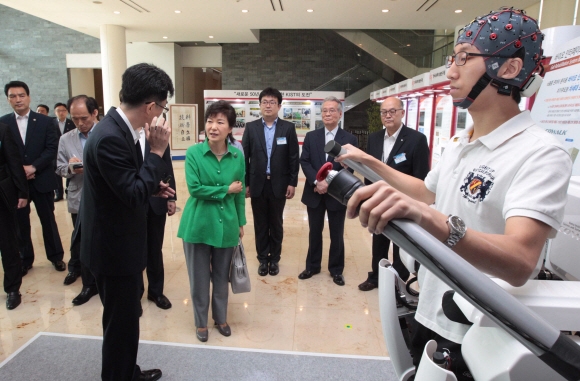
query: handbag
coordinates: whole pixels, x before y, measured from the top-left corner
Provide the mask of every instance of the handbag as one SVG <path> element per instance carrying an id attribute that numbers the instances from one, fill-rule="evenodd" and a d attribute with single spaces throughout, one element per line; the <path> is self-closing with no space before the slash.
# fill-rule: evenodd
<path id="1" fill-rule="evenodd" d="M 230 269 L 230 281 L 233 294 L 243 293 L 251 292 L 251 285 L 248 271 L 247 267 L 245 254 L 243 244 L 240 238 L 238 246 L 235 247 L 232 257 Z"/>

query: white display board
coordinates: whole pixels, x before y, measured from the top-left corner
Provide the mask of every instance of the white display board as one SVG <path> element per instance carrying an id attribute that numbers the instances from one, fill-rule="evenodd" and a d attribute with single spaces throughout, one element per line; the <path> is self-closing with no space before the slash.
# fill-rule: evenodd
<path id="1" fill-rule="evenodd" d="M 419 103 L 418 98 L 411 98 L 406 101 L 407 108 L 406 121 L 406 126 L 415 130 L 417 130 L 417 121 L 418 105 Z"/>
<path id="2" fill-rule="evenodd" d="M 561 141 L 570 154 L 574 163 L 572 175 L 576 176 L 580 175 L 580 166 L 577 158 L 580 148 L 580 38 L 576 38 L 561 46 L 553 57 L 549 65 L 542 85 L 538 93 L 531 112 L 532 117 L 537 124 Z"/>
<path id="3" fill-rule="evenodd" d="M 340 100 L 344 104 L 344 92 L 297 91 L 281 91 L 283 100 L 279 114 L 279 118 L 292 122 L 295 125 L 297 134 L 299 138 L 303 137 L 308 131 L 324 127 L 322 121 L 321 108 L 322 102 L 326 97 L 333 96 Z M 236 139 L 241 140 L 245 127 L 246 123 L 261 118 L 259 99 L 260 90 L 204 90 L 204 112 L 210 104 L 219 100 L 225 100 L 231 103 L 236 111 L 236 123 L 233 133 Z M 344 109 L 343 114 L 338 126 L 343 128 L 344 122 Z"/>
<path id="4" fill-rule="evenodd" d="M 419 114 L 418 131 L 426 135 L 428 144 L 431 145 L 430 137 L 432 117 L 432 111 L 433 99 L 431 95 L 426 97 L 421 97 L 419 105 Z"/>
<path id="5" fill-rule="evenodd" d="M 454 110 L 452 97 L 450 95 L 436 96 L 436 110 L 432 153 L 431 168 L 434 168 L 440 159 L 443 152 L 451 137 L 451 130 L 453 114 Z"/>

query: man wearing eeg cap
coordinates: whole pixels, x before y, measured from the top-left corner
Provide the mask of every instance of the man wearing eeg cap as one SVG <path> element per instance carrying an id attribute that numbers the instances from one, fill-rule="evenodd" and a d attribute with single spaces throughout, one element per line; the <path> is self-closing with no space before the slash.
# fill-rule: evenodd
<path id="1" fill-rule="evenodd" d="M 349 202 L 347 212 L 349 218 L 356 217 L 356 206 L 367 198 L 360 210 L 360 223 L 374 233 L 382 232 L 387 222 L 395 218 L 410 218 L 484 273 L 504 280 L 514 286 L 522 286 L 534 271 L 546 239 L 554 237 L 563 219 L 566 194 L 572 165 L 569 155 L 554 138 L 534 123 L 528 111 L 520 112 L 518 105 L 521 94 L 528 96 L 541 80 L 533 74 L 540 69 L 542 35 L 535 20 L 515 9 L 503 9 L 476 19 L 461 32 L 452 56 L 448 57 L 447 64 L 452 96 L 456 106 L 469 109 L 474 125 L 451 139 L 438 163 L 423 181 L 398 172 L 351 146 L 343 147 L 350 152 L 336 159 L 341 161 L 347 158 L 364 163 L 389 183 L 379 182 L 357 190 Z M 469 326 L 462 314 L 452 314 L 448 286 L 422 267 L 418 274 L 421 292 L 411 346 L 415 365 L 419 363 L 425 344 L 432 339 L 437 340 L 439 352 L 445 347 L 452 353 L 452 369 L 459 380 L 471 380 L 470 374 L 461 357 L 461 343 Z"/>

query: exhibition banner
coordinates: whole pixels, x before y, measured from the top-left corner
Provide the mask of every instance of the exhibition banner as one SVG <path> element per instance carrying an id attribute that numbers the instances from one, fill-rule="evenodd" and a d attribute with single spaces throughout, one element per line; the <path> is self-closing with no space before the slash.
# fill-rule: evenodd
<path id="1" fill-rule="evenodd" d="M 576 161 L 580 147 L 580 37 L 564 44 L 558 49 L 547 67 L 543 83 L 537 95 L 531 113 L 532 117 L 536 123 L 559 140 L 570 154 L 574 163 L 572 176 L 580 175 L 580 167 Z"/>
<path id="2" fill-rule="evenodd" d="M 323 127 L 321 111 L 322 101 L 329 96 L 333 96 L 340 100 L 344 104 L 344 92 L 304 91 L 281 91 L 283 99 L 278 117 L 293 123 L 296 128 L 297 136 L 302 137 L 309 131 Z M 259 95 L 262 90 L 204 90 L 204 107 L 206 108 L 211 104 L 219 100 L 225 100 L 231 103 L 236 112 L 236 124 L 233 131 L 234 136 L 238 139 L 242 137 L 246 124 L 257 119 L 261 118 L 261 113 L 259 101 Z M 343 114 L 338 126 L 343 128 L 344 120 L 344 109 Z"/>

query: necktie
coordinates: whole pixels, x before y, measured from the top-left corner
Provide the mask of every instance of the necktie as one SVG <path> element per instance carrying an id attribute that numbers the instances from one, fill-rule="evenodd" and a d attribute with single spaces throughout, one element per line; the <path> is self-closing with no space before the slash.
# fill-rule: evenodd
<path id="1" fill-rule="evenodd" d="M 135 145 L 137 153 L 138 161 L 138 168 L 140 169 L 143 163 L 143 157 L 140 143 L 138 140 L 137 143 Z"/>

